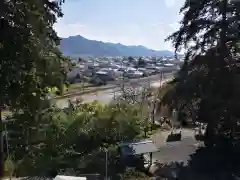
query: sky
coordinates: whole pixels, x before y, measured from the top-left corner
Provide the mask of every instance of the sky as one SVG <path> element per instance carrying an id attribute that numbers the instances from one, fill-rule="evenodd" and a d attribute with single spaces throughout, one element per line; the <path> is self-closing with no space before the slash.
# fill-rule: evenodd
<path id="1" fill-rule="evenodd" d="M 182 16 L 178 13 L 185 0 L 67 0 L 63 6 L 64 17 L 58 20 L 58 22 L 54 25 L 55 29 L 60 37 L 66 37 L 80 35 L 88 39 L 106 42 L 119 43 L 126 45 L 142 45 L 155 50 L 174 50 L 170 42 L 164 42 L 164 39 L 170 34 L 179 28 L 179 22 Z"/>

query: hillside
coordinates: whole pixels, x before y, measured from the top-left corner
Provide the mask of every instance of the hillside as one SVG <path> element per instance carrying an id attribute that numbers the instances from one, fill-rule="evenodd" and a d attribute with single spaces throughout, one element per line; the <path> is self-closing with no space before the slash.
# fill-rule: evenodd
<path id="1" fill-rule="evenodd" d="M 157 51 L 149 49 L 143 46 L 129 46 L 123 45 L 119 43 L 118 44 L 101 42 L 102 41 L 89 40 L 79 35 L 77 36 L 71 36 L 67 38 L 62 38 L 60 45 L 60 48 L 64 55 L 69 56 L 78 56 L 82 55 L 103 56 L 170 56 L 174 55 L 174 53 L 170 51 Z"/>

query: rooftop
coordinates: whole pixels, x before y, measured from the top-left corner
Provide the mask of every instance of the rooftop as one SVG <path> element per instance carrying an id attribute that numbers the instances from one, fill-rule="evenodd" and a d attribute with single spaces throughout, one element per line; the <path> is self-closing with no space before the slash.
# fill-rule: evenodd
<path id="1" fill-rule="evenodd" d="M 129 143 L 125 143 L 120 145 L 120 150 L 122 154 L 122 155 L 126 156 L 131 155 L 137 155 L 144 154 L 148 153 L 157 152 L 158 150 L 153 142 L 154 141 L 149 140 L 146 140 L 142 141 Z"/>

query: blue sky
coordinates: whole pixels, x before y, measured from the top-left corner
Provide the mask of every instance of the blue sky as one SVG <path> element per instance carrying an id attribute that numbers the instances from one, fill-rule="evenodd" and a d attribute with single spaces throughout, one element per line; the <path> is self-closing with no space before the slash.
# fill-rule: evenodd
<path id="1" fill-rule="evenodd" d="M 176 30 L 179 26 L 178 22 L 180 21 L 181 17 L 179 14 L 179 10 L 185 0 L 67 0 L 63 7 L 64 17 L 58 20 L 58 24 L 55 24 L 55 28 L 59 36 L 66 37 L 76 35 L 81 35 L 92 40 L 98 40 L 106 42 L 121 43 L 127 45 L 142 45 L 156 50 L 173 49 L 170 44 L 163 41 L 168 35 Z"/>

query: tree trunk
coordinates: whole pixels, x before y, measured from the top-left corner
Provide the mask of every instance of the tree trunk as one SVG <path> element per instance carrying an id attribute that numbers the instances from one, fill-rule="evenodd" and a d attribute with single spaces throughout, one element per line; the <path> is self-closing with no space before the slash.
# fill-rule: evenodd
<path id="1" fill-rule="evenodd" d="M 214 131 L 214 126 L 210 123 L 208 123 L 206 130 L 205 138 L 206 136 L 205 141 L 205 143 L 204 141 L 205 146 L 209 147 L 213 147 L 214 143 L 214 136 L 215 138 Z"/>
<path id="2" fill-rule="evenodd" d="M 3 138 L 3 126 L 2 111 L 2 104 L 0 101 L 0 178 L 1 180 L 4 175 L 4 149 L 3 145 L 4 147 Z"/>

